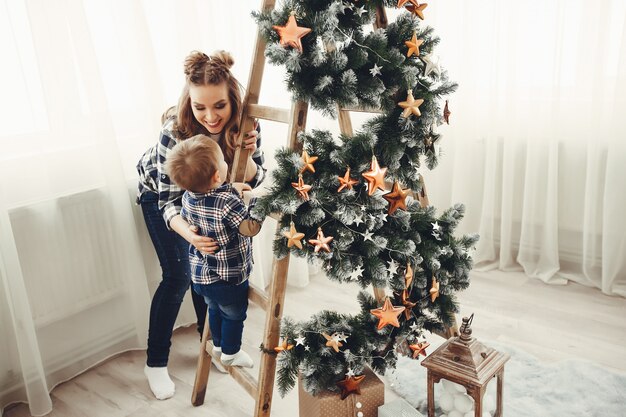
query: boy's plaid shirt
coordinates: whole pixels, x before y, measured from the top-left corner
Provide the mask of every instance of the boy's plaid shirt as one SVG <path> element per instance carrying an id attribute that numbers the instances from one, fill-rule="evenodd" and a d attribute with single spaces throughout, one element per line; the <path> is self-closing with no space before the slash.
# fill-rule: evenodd
<path id="1" fill-rule="evenodd" d="M 179 141 L 172 132 L 177 117 L 173 116 L 166 120 L 162 128 L 159 141 L 156 145 L 148 149 L 137 164 L 137 169 L 139 176 L 137 203 L 139 203 L 141 195 L 146 192 L 159 193 L 158 207 L 162 210 L 168 228 L 172 218 L 181 213 L 181 198 L 184 191 L 173 182 L 165 171 L 164 166 L 168 154 Z M 258 168 L 255 176 L 248 184 L 255 189 L 265 178 L 266 170 L 263 166 L 265 161 L 263 152 L 260 148 L 261 142 L 260 126 L 258 126 L 257 149 L 251 156 Z"/>
<path id="2" fill-rule="evenodd" d="M 195 193 L 188 191 L 183 194 L 181 216 L 191 225 L 198 226 L 200 235 L 214 238 L 219 245 L 218 251 L 212 255 L 203 255 L 194 246 L 190 244 L 189 257 L 192 276 L 192 281 L 196 284 L 206 285 L 222 280 L 238 285 L 248 279 L 252 266 L 252 255 L 251 238 L 240 234 L 238 230 L 239 226 L 244 220 L 249 218 L 249 211 L 255 206 L 256 198 L 252 199 L 248 208 L 230 184 L 226 184 L 206 193 Z"/>

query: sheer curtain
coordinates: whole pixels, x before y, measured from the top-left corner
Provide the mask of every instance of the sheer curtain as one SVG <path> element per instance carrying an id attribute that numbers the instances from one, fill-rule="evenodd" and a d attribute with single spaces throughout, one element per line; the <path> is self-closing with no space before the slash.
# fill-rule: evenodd
<path id="1" fill-rule="evenodd" d="M 136 181 L 135 163 L 143 152 L 158 140 L 159 118 L 165 107 L 175 104 L 183 84 L 182 61 L 191 50 L 230 50 L 236 58 L 235 75 L 246 86 L 256 29 L 250 13 L 260 2 L 219 5 L 204 1 L 92 1 L 0 0 L 0 53 L 4 58 L 0 74 L 0 88 L 5 98 L 0 104 L 0 147 L 0 351 L 0 409 L 15 401 L 28 401 L 32 415 L 43 415 L 51 410 L 50 388 L 108 357 L 125 350 L 145 347 L 150 297 L 160 278 L 160 270 L 138 206 L 134 204 Z M 253 283 L 265 287 L 271 267 L 271 232 L 264 243 L 255 242 L 258 259 Z M 264 125 L 264 146 L 270 161 L 275 148 L 285 143 L 286 133 L 278 126 Z M 297 260 L 291 264 L 290 284 L 306 285 L 309 271 L 305 262 Z M 192 307 L 187 299 L 179 316 L 178 324 L 195 321 Z M 277 101 L 288 108 L 288 94 L 279 94 Z M 278 68 L 273 76 L 273 83 L 282 87 Z"/>
<path id="2" fill-rule="evenodd" d="M 443 40 L 437 50 L 443 65 L 460 85 L 458 92 L 450 97 L 450 125 L 441 125 L 443 158 L 437 170 L 425 175 L 432 202 L 437 206 L 459 201 L 467 205 L 467 215 L 462 227 L 464 231 L 477 231 L 482 235 L 475 254 L 478 269 L 524 270 L 527 275 L 549 283 L 564 284 L 569 280 L 601 289 L 605 293 L 626 296 L 626 221 L 622 213 L 626 199 L 623 181 L 626 176 L 626 103 L 626 2 L 605 0 L 591 6 L 583 1 L 554 1 L 532 6 L 487 0 L 479 3 L 445 2 L 430 8 L 429 22 Z"/>

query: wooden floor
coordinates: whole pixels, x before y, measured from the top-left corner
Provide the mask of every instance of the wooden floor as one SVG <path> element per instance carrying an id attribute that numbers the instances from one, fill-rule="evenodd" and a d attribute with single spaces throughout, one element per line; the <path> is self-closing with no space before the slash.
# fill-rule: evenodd
<path id="1" fill-rule="evenodd" d="M 557 361 L 564 358 L 576 357 L 593 361 L 613 370 L 626 372 L 626 302 L 625 298 L 605 296 L 597 290 L 573 284 L 565 286 L 548 286 L 517 273 L 490 272 L 486 273 L 473 271 L 471 288 L 459 295 L 463 317 L 475 312 L 473 335 L 483 341 L 496 340 L 522 348 L 545 361 Z M 205 404 L 200 407 L 191 407 L 190 400 L 200 339 L 192 328 L 180 328 L 175 333 L 170 363 L 170 369 L 177 391 L 174 397 L 163 402 L 153 398 L 143 374 L 145 351 L 126 352 L 55 388 L 52 393 L 54 409 L 48 416 L 61 417 L 168 417 L 221 416 L 236 417 L 251 416 L 254 401 L 229 378 L 212 369 Z M 332 309 L 343 312 L 355 312 L 357 307 L 355 296 L 359 287 L 332 283 L 321 276 L 311 278 L 311 284 L 304 288 L 288 287 L 284 314 L 299 319 L 308 319 L 312 313 L 324 309 Z M 251 307 L 244 334 L 245 348 L 258 363 L 263 318 L 261 310 Z M 276 392 L 271 415 L 281 417 L 297 416 L 298 408 L 297 390 L 293 390 L 283 399 Z M 22 403 L 6 411 L 6 417 L 18 417 L 29 416 L 28 407 Z M 397 397 L 386 387 L 386 401 Z"/>

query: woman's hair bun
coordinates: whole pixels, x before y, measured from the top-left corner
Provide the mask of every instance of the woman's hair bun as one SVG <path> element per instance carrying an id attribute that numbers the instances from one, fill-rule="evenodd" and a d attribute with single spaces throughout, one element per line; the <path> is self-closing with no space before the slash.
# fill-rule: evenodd
<path id="1" fill-rule="evenodd" d="M 228 69 L 230 69 L 234 64 L 234 60 L 232 56 L 229 52 L 222 50 L 221 50 L 213 52 L 210 58 L 220 63 Z"/>
<path id="2" fill-rule="evenodd" d="M 186 58 L 184 64 L 184 71 L 185 75 L 189 76 L 202 67 L 208 63 L 212 59 L 204 53 L 197 51 L 192 51 Z"/>

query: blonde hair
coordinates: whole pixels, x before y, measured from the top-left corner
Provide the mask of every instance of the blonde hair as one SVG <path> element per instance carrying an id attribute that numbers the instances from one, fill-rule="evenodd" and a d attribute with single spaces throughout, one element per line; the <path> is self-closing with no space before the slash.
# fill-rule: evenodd
<path id="1" fill-rule="evenodd" d="M 189 86 L 218 85 L 225 82 L 228 90 L 228 95 L 232 111 L 230 120 L 226 124 L 220 136 L 219 145 L 222 150 L 225 159 L 229 166 L 232 165 L 236 146 L 236 142 L 239 131 L 239 121 L 241 117 L 242 105 L 241 92 L 243 88 L 229 70 L 235 64 L 232 57 L 227 51 L 216 51 L 210 56 L 198 51 L 193 51 L 185 58 L 184 69 L 186 81 L 177 106 L 177 120 L 174 126 L 174 132 L 177 137 L 184 140 L 200 133 L 210 133 L 194 117 L 189 94 Z M 165 114 L 173 114 L 172 109 L 168 109 Z"/>
<path id="2" fill-rule="evenodd" d="M 200 134 L 180 142 L 174 146 L 168 155 L 165 165 L 166 171 L 172 180 L 181 188 L 187 190 L 194 192 L 203 193 L 208 191 L 212 184 L 214 175 L 218 170 L 219 164 L 223 159 L 223 154 L 218 144 L 208 136 Z"/>

